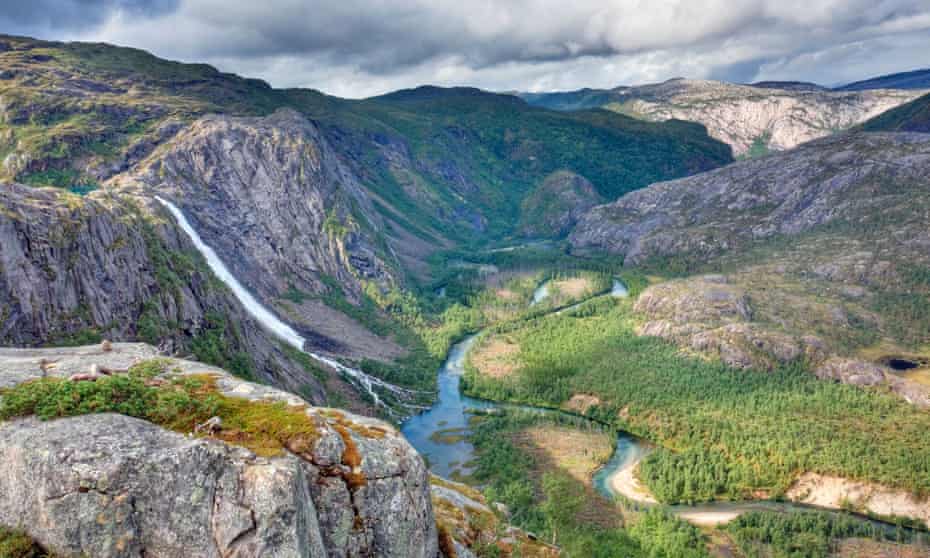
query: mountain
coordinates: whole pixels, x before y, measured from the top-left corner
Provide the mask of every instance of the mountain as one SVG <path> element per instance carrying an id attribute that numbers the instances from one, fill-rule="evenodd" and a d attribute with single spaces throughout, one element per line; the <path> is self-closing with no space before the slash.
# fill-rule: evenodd
<path id="1" fill-rule="evenodd" d="M 692 349 L 717 355 L 732 366 L 766 369 L 802 358 L 821 376 L 853 383 L 886 384 L 901 396 L 919 405 L 930 405 L 930 390 L 876 365 L 895 361 L 922 363 L 925 344 L 930 340 L 930 256 L 930 196 L 930 134 L 859 133 L 830 136 L 785 152 L 735 164 L 711 172 L 650 186 L 593 209 L 581 218 L 569 238 L 574 252 L 605 253 L 623 257 L 625 265 L 653 268 L 684 278 L 652 287 L 639 297 L 636 307 L 644 319 L 643 332 L 672 339 Z"/>
<path id="2" fill-rule="evenodd" d="M 570 231 L 580 216 L 603 200 L 591 184 L 582 176 L 566 171 L 560 171 L 551 174 L 524 199 L 521 215 L 520 233 L 529 237 L 564 236 Z"/>
<path id="3" fill-rule="evenodd" d="M 835 88 L 835 90 L 842 91 L 858 91 L 880 89 L 930 89 L 930 69 L 923 69 L 914 71 L 890 74 L 851 83 Z"/>
<path id="4" fill-rule="evenodd" d="M 763 88 L 783 90 L 810 91 L 821 91 L 826 90 L 829 88 L 810 82 L 786 81 L 760 81 L 748 85 L 758 88 Z"/>
<path id="5" fill-rule="evenodd" d="M 755 156 L 766 152 L 789 149 L 799 144 L 849 128 L 919 96 L 919 91 L 880 90 L 858 91 L 831 91 L 815 85 L 791 82 L 767 82 L 751 85 L 742 85 L 706 80 L 691 80 L 677 78 L 662 83 L 595 91 L 585 90 L 577 92 L 521 95 L 529 103 L 561 110 L 599 107 L 649 121 L 683 120 L 701 123 L 706 126 L 711 136 L 730 145 L 737 157 Z"/>
<path id="6" fill-rule="evenodd" d="M 930 133 L 930 93 L 879 115 L 861 124 L 860 129 L 867 131 L 902 131 Z"/>
<path id="7" fill-rule="evenodd" d="M 333 98 L 311 90 L 279 89 L 202 65 L 166 61 L 139 50 L 100 44 L 52 42 L 0 36 L 0 205 L 0 225 L 5 241 L 0 251 L 0 299 L 6 304 L 0 325 L 0 340 L 7 344 L 32 345 L 100 340 L 144 340 L 303 394 L 315 404 L 338 395 L 357 411 L 374 412 L 331 365 L 310 362 L 257 325 L 231 293 L 215 281 L 189 239 L 154 196 L 173 202 L 201 237 L 260 303 L 287 322 L 314 352 L 369 370 L 400 384 L 431 390 L 451 332 L 435 340 L 438 323 L 425 317 L 410 295 L 445 271 L 429 263 L 433 253 L 518 233 L 524 199 L 540 188 L 553 173 L 572 172 L 589 184 L 596 199 L 609 199 L 650 183 L 712 169 L 732 160 L 729 147 L 709 137 L 701 125 L 676 121 L 652 123 L 602 111 L 562 113 L 531 106 L 514 97 L 467 88 L 423 87 L 359 101 Z"/>

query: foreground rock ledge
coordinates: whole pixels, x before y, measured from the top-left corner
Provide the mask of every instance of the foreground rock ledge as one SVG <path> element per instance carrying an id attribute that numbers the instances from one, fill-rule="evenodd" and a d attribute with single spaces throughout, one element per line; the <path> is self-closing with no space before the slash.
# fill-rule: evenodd
<path id="1" fill-rule="evenodd" d="M 89 415 L 44 422 L 31 418 L 0 423 L 0 524 L 24 529 L 41 544 L 65 556 L 121 557 L 166 556 L 203 557 L 349 557 L 353 556 L 436 557 L 438 552 L 428 473 L 422 459 L 394 428 L 380 421 L 344 414 L 339 420 L 386 430 L 386 436 L 371 439 L 346 428 L 339 432 L 325 420 L 324 410 L 307 406 L 307 412 L 323 418 L 320 436 L 309 454 L 264 458 L 215 440 L 187 437 L 138 419 L 114 414 Z M 0 385 L 8 386 L 36 376 L 41 362 L 44 375 L 68 374 L 72 363 L 88 366 L 99 360 L 109 365 L 125 365 L 154 355 L 154 348 L 140 344 L 116 344 L 110 353 L 91 348 L 0 351 Z M 299 398 L 275 389 L 245 382 L 211 366 L 174 359 L 177 374 L 208 372 L 216 375 L 218 389 L 226 395 L 255 400 L 274 400 L 303 405 Z M 367 482 L 350 488 L 340 473 L 345 433 L 351 436 L 361 456 L 360 471 Z M 47 365 L 57 359 L 61 368 Z"/>

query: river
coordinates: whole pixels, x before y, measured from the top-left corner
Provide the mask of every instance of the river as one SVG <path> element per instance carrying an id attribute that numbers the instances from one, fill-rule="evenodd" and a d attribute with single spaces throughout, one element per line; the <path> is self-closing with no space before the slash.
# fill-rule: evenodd
<path id="1" fill-rule="evenodd" d="M 407 418 L 402 425 L 401 432 L 428 461 L 432 471 L 442 476 L 451 476 L 453 472 L 469 473 L 468 462 L 474 458 L 474 447 L 465 439 L 468 423 L 468 410 L 513 409 L 543 413 L 559 413 L 552 410 L 520 405 L 505 404 L 471 398 L 462 394 L 460 387 L 466 356 L 480 333 L 470 336 L 452 346 L 448 356 L 438 375 L 438 400 L 424 412 Z M 305 349 L 306 339 L 259 302 L 236 278 L 212 248 L 205 243 L 180 209 L 168 200 L 155 196 L 156 200 L 169 211 L 203 257 L 214 274 L 228 287 L 250 315 L 269 332 L 314 359 L 335 369 L 374 400 L 376 404 L 390 413 L 394 412 L 379 394 L 390 394 L 398 405 L 412 410 L 419 408 L 402 400 L 415 392 L 390 383 L 343 364 L 329 357 Z M 744 502 L 724 502 L 670 507 L 676 514 L 695 523 L 704 524 L 731 519 L 748 511 L 762 509 L 780 511 L 811 508 L 807 506 L 778 502 L 748 501 Z M 595 487 L 608 498 L 614 498 L 614 476 L 624 471 L 632 471 L 640 459 L 648 453 L 648 446 L 629 434 L 620 432 L 613 456 L 594 477 Z M 625 285 L 615 278 L 610 294 L 621 298 L 629 295 Z M 539 303 L 549 295 L 546 282 L 534 291 L 533 304 Z M 564 312 L 583 303 L 579 303 L 554 312 Z"/>
<path id="2" fill-rule="evenodd" d="M 453 345 L 438 374 L 438 399 L 430 409 L 404 420 L 400 431 L 428 462 L 431 471 L 440 476 L 447 477 L 473 472 L 469 464 L 475 457 L 475 449 L 467 439 L 469 417 L 474 411 L 483 412 L 490 410 L 531 412 L 543 414 L 557 414 L 582 420 L 586 419 L 557 410 L 471 398 L 461 392 L 461 380 L 467 355 L 482 332 L 478 332 Z M 653 449 L 649 443 L 626 432 L 620 430 L 612 457 L 593 476 L 594 487 L 600 494 L 612 500 L 620 496 L 635 500 L 642 506 L 658 505 L 645 490 L 638 486 L 634 472 L 639 463 Z M 763 500 L 723 501 L 686 505 L 666 506 L 673 514 L 698 526 L 712 526 L 726 523 L 745 513 L 753 511 L 767 511 L 784 512 L 817 510 L 852 518 L 893 530 L 893 525 L 859 515 L 801 504 Z M 615 279 L 609 295 L 620 297 L 628 297 L 628 290 L 621 281 Z M 544 283 L 536 289 L 531 305 L 545 299 L 542 289 Z M 567 311 L 588 301 L 583 301 L 552 312 L 556 314 Z"/>

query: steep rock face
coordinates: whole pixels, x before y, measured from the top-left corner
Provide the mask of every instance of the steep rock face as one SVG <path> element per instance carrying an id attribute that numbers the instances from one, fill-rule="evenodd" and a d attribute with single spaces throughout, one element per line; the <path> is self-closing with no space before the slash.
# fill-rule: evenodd
<path id="1" fill-rule="evenodd" d="M 569 171 L 559 171 L 549 175 L 524 201 L 522 205 L 520 231 L 524 236 L 561 237 L 567 234 L 584 213 L 603 200 L 589 181 L 583 177 Z"/>
<path id="2" fill-rule="evenodd" d="M 133 557 L 149 556 L 238 557 L 266 556 L 327 557 L 379 556 L 433 558 L 438 552 L 428 473 L 422 459 L 392 426 L 379 421 L 308 406 L 292 394 L 237 379 L 221 370 L 195 362 L 172 359 L 167 375 L 210 374 L 223 395 L 255 401 L 278 401 L 290 406 L 304 407 L 320 431 L 312 446 L 275 457 L 258 457 L 247 450 L 209 439 L 185 436 L 134 418 L 110 414 L 81 416 L 42 423 L 30 417 L 0 424 L 0 447 L 5 474 L 0 477 L 0 524 L 24 529 L 40 543 L 66 556 Z M 67 376 L 77 367 L 95 364 L 121 368 L 157 354 L 152 347 L 140 344 L 116 344 L 109 353 L 96 347 L 35 350 L 4 349 L 0 357 L 0 385 L 11 385 L 39 375 Z M 357 465 L 346 465 L 346 453 L 357 454 Z M 49 362 L 62 363 L 55 367 L 42 366 Z"/>
<path id="3" fill-rule="evenodd" d="M 834 221 L 850 221 L 869 214 L 904 212 L 908 217 L 884 224 L 892 236 L 904 239 L 915 251 L 927 238 L 925 216 L 912 203 L 930 179 L 930 136 L 918 134 L 852 134 L 823 139 L 790 151 L 756 160 L 740 162 L 718 170 L 674 181 L 659 183 L 625 196 L 613 203 L 596 207 L 583 217 L 570 235 L 570 241 L 575 249 L 594 249 L 625 256 L 630 263 L 641 262 L 651 257 L 687 253 L 695 257 L 713 255 L 732 250 L 751 241 L 782 235 L 796 235 Z"/>
<path id="4" fill-rule="evenodd" d="M 386 238 L 379 233 L 384 227 L 364 189 L 343 165 L 315 125 L 293 110 L 283 109 L 266 118 L 205 117 L 193 123 L 136 168 L 109 181 L 112 189 L 165 196 L 179 206 L 204 240 L 260 299 L 308 330 L 308 336 L 322 348 L 338 354 L 353 354 L 353 345 L 382 347 L 368 353 L 396 355 L 400 349 L 387 340 L 379 340 L 350 318 L 297 301 L 310 295 L 328 294 L 357 300 L 365 280 L 385 288 L 399 283 L 401 273 Z M 340 327 L 329 327 L 335 319 Z"/>
<path id="5" fill-rule="evenodd" d="M 131 200 L 98 192 L 83 198 L 53 188 L 39 189 L 13 184 L 0 186 L 0 339 L 5 344 L 33 346 L 49 343 L 71 343 L 90 336 L 105 335 L 112 339 L 152 339 L 170 351 L 188 351 L 192 341 L 212 329 L 226 342 L 227 358 L 237 353 L 248 354 L 257 365 L 251 372 L 265 381 L 307 394 L 316 401 L 324 401 L 320 382 L 285 354 L 279 343 L 252 320 L 228 290 L 215 280 L 185 235 L 168 220 L 156 221 Z"/>
<path id="6" fill-rule="evenodd" d="M 387 284 L 392 281 L 391 272 L 375 251 L 372 227 L 380 224 L 363 189 L 340 162 L 316 126 L 295 111 L 283 109 L 266 118 L 242 118 L 211 116 L 198 120 L 136 168 L 112 181 L 115 188 L 137 188 L 157 193 L 175 201 L 196 224 L 199 234 L 222 255 L 241 258 L 233 262 L 250 284 L 263 294 L 277 296 L 288 289 L 288 282 L 316 293 L 325 287 L 318 276 L 327 274 L 344 284 L 355 285 L 359 277 Z"/>

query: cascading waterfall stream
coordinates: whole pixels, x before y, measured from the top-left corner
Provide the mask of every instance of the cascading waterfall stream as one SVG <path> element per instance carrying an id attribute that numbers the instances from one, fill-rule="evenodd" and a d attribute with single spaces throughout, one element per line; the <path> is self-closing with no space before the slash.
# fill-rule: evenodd
<path id="1" fill-rule="evenodd" d="M 303 352 L 315 360 L 335 369 L 363 389 L 374 400 L 375 404 L 392 413 L 394 412 L 381 398 L 375 389 L 380 389 L 399 397 L 409 397 L 419 392 L 400 387 L 370 375 L 360 370 L 346 366 L 332 358 L 317 354 L 305 349 L 306 340 L 298 332 L 278 318 L 266 308 L 238 281 L 211 247 L 204 242 L 179 208 L 169 201 L 156 195 L 154 199 L 164 206 L 174 217 L 181 228 L 188 236 L 198 251 L 203 255 L 212 271 L 224 284 L 228 286 L 250 315 L 269 331 L 290 345 Z M 423 407 L 409 403 L 399 402 L 402 406 L 412 409 L 422 409 Z"/>

